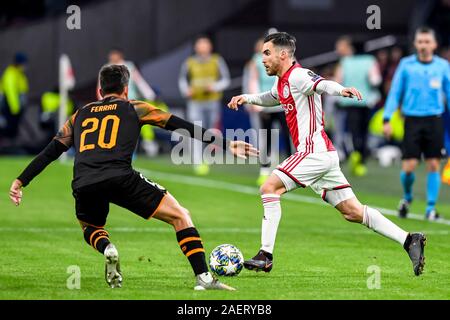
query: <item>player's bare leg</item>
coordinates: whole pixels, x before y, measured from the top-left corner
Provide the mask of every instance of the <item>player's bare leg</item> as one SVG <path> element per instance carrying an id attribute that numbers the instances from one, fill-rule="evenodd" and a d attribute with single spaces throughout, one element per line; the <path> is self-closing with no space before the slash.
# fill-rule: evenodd
<path id="1" fill-rule="evenodd" d="M 176 232 L 178 242 L 181 249 L 189 261 L 196 277 L 196 284 L 194 288 L 196 290 L 208 290 L 212 289 L 221 290 L 235 290 L 235 289 L 220 282 L 212 276 L 208 269 L 205 257 L 205 253 L 200 236 L 193 223 L 188 210 L 180 205 L 176 199 L 171 194 L 167 193 L 154 216 L 154 218 L 161 220 L 173 226 Z"/>
<path id="2" fill-rule="evenodd" d="M 402 245 L 407 252 L 412 262 L 414 272 L 417 276 L 421 274 L 423 270 L 425 257 L 424 256 L 424 248 L 426 241 L 425 236 L 421 233 L 409 233 L 403 230 L 381 214 L 378 210 L 361 204 L 356 197 L 354 197 L 343 201 L 336 205 L 336 209 L 340 211 L 346 220 L 352 222 L 360 223 L 364 225 L 378 233 L 395 241 Z M 340 192 L 339 190 L 331 191 L 332 192 Z"/>
<path id="3" fill-rule="evenodd" d="M 261 243 L 261 250 L 251 259 L 244 261 L 244 267 L 250 270 L 270 272 L 273 266 L 273 251 L 277 230 L 281 216 L 280 195 L 286 192 L 286 190 L 283 183 L 276 174 L 272 173 L 260 188 L 261 197 L 264 208 L 264 214 L 262 222 Z"/>

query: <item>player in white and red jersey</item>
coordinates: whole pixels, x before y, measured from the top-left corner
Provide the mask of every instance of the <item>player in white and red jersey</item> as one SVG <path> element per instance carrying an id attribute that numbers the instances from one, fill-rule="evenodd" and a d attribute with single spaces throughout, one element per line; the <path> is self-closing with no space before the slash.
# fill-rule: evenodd
<path id="1" fill-rule="evenodd" d="M 426 240 L 422 233 L 407 233 L 385 217 L 377 210 L 360 203 L 354 194 L 350 185 L 340 169 L 338 155 L 324 130 L 324 122 L 321 98 L 322 93 L 344 97 L 362 99 L 358 90 L 354 88 L 345 88 L 334 81 L 326 80 L 307 69 L 301 67 L 295 60 L 295 38 L 284 32 L 269 34 L 264 40 L 263 52 L 263 63 L 269 76 L 278 76 L 271 91 L 250 95 L 246 94 L 233 97 L 228 105 L 232 110 L 243 104 L 251 104 L 269 107 L 281 104 L 284 109 L 291 136 L 297 152 L 288 158 L 276 168 L 260 189 L 264 210 L 262 225 L 261 248 L 256 256 L 244 262 L 246 269 L 269 272 L 273 265 L 273 251 L 277 229 L 281 216 L 280 196 L 284 193 L 300 187 L 309 186 L 327 202 L 341 212 L 346 220 L 359 223 L 401 244 L 407 252 L 412 262 L 414 274 L 421 275 L 424 265 L 424 248 Z"/>

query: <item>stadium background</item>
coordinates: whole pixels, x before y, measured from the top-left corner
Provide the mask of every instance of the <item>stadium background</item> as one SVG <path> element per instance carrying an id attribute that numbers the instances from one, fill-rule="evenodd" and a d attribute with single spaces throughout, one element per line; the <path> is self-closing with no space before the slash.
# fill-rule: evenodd
<path id="1" fill-rule="evenodd" d="M 109 50 L 114 47 L 122 48 L 127 59 L 135 62 L 146 80 L 175 114 L 185 116 L 185 104 L 177 85 L 179 69 L 185 58 L 192 53 L 193 40 L 199 34 L 210 35 L 216 52 L 223 56 L 230 69 L 232 83 L 224 93 L 221 128 L 249 128 L 248 114 L 243 110 L 236 116 L 224 107 L 230 96 L 241 93 L 243 67 L 252 55 L 255 40 L 271 27 L 291 33 L 297 37 L 297 58 L 302 65 L 330 78 L 338 58 L 334 51 L 335 40 L 341 35 L 350 34 L 360 50 L 376 55 L 383 49 L 389 54 L 398 47 L 404 55 L 412 53 L 411 38 L 416 27 L 426 24 L 436 29 L 440 44 L 439 54 L 449 59 L 450 29 L 449 1 L 386 1 L 288 0 L 178 1 L 174 0 L 32 1 L 5 2 L 0 13 L 0 72 L 4 70 L 16 52 L 24 52 L 28 58 L 26 74 L 29 81 L 29 90 L 17 141 L 11 146 L 0 136 L 1 216 L 0 236 L 3 247 L 0 262 L 0 299 L 39 298 L 176 298 L 282 299 L 377 298 L 428 298 L 449 299 L 449 251 L 450 187 L 443 183 L 438 207 L 445 220 L 439 223 L 421 221 L 425 203 L 425 171 L 421 165 L 415 187 L 416 200 L 410 220 L 397 220 L 395 210 L 401 192 L 398 163 L 382 168 L 375 158 L 369 161 L 368 175 L 364 177 L 348 177 L 356 192 L 363 200 L 381 208 L 403 227 L 430 233 L 430 265 L 423 281 L 411 278 L 407 259 L 399 259 L 398 247 L 356 226 L 348 225 L 330 208 L 321 205 L 310 191 L 298 191 L 282 205 L 284 214 L 276 247 L 276 267 L 270 276 L 246 272 L 229 282 L 237 287 L 246 288 L 234 296 L 216 293 L 204 296 L 193 295 L 187 288 L 191 284 L 188 266 L 177 250 L 173 236 L 163 225 L 152 221 L 149 225 L 114 207 L 109 221 L 112 236 L 123 250 L 125 269 L 128 263 L 129 287 L 118 294 L 104 291 L 99 258 L 83 243 L 74 218 L 70 187 L 71 165 L 55 163 L 26 189 L 23 206 L 15 208 L 8 202 L 7 193 L 10 183 L 31 158 L 48 142 L 48 136 L 39 124 L 42 94 L 58 86 L 58 60 L 62 53 L 69 55 L 77 84 L 69 93 L 77 108 L 94 99 L 98 70 L 106 61 Z M 188 166 L 171 166 L 168 149 L 161 147 L 161 154 L 153 158 L 140 153 L 134 164 L 148 176 L 166 186 L 191 211 L 209 250 L 220 243 L 233 242 L 248 256 L 258 248 L 261 211 L 256 183 L 258 166 L 214 166 L 210 175 L 204 178 L 195 177 Z M 66 289 L 66 267 L 72 264 L 80 265 L 84 276 L 81 291 Z M 373 264 L 381 266 L 383 273 L 383 290 L 368 290 L 366 267 Z M 81 30 L 68 30 L 66 9 L 71 3 L 81 7 Z M 381 8 L 381 29 L 368 30 L 366 8 L 374 3 Z M 161 146 L 167 145 L 167 136 L 159 136 Z M 274 294 L 260 287 L 278 287 Z M 333 112 L 326 115 L 332 124 Z M 344 173 L 349 173 L 343 162 Z M 142 287 L 152 288 L 145 292 Z"/>

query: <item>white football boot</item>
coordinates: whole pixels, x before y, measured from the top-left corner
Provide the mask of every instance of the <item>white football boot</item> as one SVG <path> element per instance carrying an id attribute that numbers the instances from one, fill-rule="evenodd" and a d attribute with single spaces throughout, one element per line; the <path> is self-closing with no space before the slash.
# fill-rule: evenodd
<path id="1" fill-rule="evenodd" d="M 122 276 L 120 268 L 119 255 L 117 249 L 111 242 L 106 248 L 104 252 L 105 260 L 105 279 L 108 284 L 111 288 L 120 288 L 122 283 Z"/>
<path id="2" fill-rule="evenodd" d="M 235 291 L 236 289 L 222 283 L 217 279 L 216 279 L 208 272 L 207 272 L 197 275 L 196 276 L 196 284 L 194 288 L 194 290 L 222 290 Z"/>

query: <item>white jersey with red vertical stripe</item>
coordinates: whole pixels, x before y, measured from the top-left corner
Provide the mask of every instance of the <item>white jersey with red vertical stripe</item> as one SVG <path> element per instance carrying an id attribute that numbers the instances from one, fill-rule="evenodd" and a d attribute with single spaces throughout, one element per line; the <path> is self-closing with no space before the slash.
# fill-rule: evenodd
<path id="1" fill-rule="evenodd" d="M 333 145 L 324 130 L 324 115 L 322 107 L 321 95 L 316 92 L 316 88 L 319 82 L 325 79 L 307 69 L 303 68 L 298 64 L 293 64 L 291 68 L 281 77 L 277 78 L 271 91 L 273 97 L 279 100 L 285 112 L 286 119 L 294 146 L 298 152 L 311 153 L 331 151 L 335 150 Z"/>

